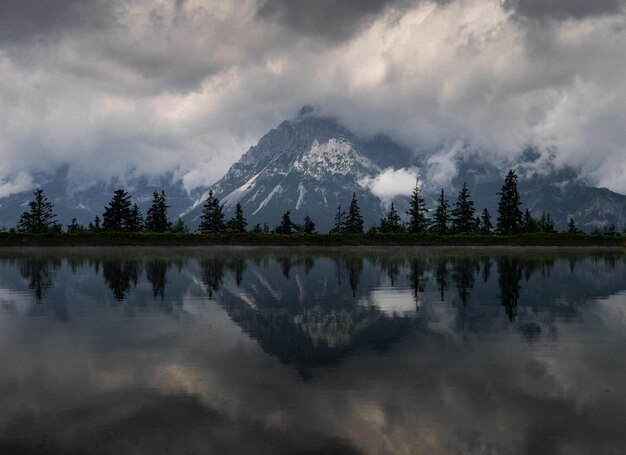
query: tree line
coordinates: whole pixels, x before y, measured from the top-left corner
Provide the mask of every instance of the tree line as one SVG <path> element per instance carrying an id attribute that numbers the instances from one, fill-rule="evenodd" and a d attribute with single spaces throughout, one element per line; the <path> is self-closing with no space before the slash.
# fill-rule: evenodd
<path id="1" fill-rule="evenodd" d="M 496 225 L 486 207 L 480 214 L 476 212 L 469 188 L 465 182 L 452 205 L 442 188 L 435 208 L 429 209 L 422 194 L 421 183 L 417 181 L 409 200 L 408 218 L 405 222 L 392 201 L 385 216 L 369 229 L 367 233 L 400 233 L 445 235 L 452 234 L 489 234 L 550 233 L 556 232 L 554 221 L 549 213 L 544 213 L 538 218 L 533 217 L 528 209 L 522 212 L 522 203 L 518 188 L 518 177 L 514 169 L 510 169 L 499 192 Z M 151 205 L 144 216 L 136 203 L 132 202 L 130 193 L 118 188 L 101 216 L 97 216 L 86 226 L 79 224 L 75 218 L 64 230 L 68 233 L 101 232 L 123 232 L 186 233 L 190 231 L 182 219 L 172 222 L 168 215 L 167 197 L 164 191 L 154 192 Z M 301 224 L 293 223 L 289 209 L 283 214 L 278 225 L 271 230 L 268 224 L 257 224 L 249 230 L 242 206 L 237 202 L 232 218 L 226 219 L 223 205 L 211 190 L 203 205 L 198 232 L 202 234 L 240 233 L 250 232 L 260 234 L 274 233 L 283 235 L 304 234 L 312 235 L 317 233 L 315 223 L 308 214 Z M 41 189 L 37 189 L 28 205 L 29 209 L 21 215 L 17 228 L 17 232 L 34 233 L 62 233 L 64 229 L 57 221 L 53 206 Z M 338 206 L 330 234 L 364 234 L 364 221 L 355 192 L 354 192 L 347 211 Z M 580 233 L 573 218 L 569 218 L 567 233 Z M 615 225 L 605 228 L 605 233 L 616 233 Z"/>

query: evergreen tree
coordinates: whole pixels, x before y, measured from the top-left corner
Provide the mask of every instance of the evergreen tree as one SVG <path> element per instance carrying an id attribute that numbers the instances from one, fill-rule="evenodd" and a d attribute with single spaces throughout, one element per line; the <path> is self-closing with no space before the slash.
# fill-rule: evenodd
<path id="1" fill-rule="evenodd" d="M 521 198 L 517 186 L 518 178 L 514 169 L 509 169 L 500 192 L 497 193 L 500 197 L 498 208 L 497 230 L 500 234 L 517 233 L 521 230 L 522 226 Z"/>
<path id="2" fill-rule="evenodd" d="M 70 234 L 74 234 L 82 232 L 86 231 L 85 230 L 84 226 L 79 224 L 76 218 L 72 218 L 71 222 L 67 227 L 67 233 Z"/>
<path id="3" fill-rule="evenodd" d="M 137 204 L 135 203 L 131 208 L 130 215 L 127 222 L 127 230 L 130 232 L 140 232 L 144 226 L 144 222 L 143 217 Z"/>
<path id="4" fill-rule="evenodd" d="M 213 191 L 210 189 L 208 197 L 205 202 L 203 207 L 203 211 L 201 215 L 199 229 L 201 234 L 211 234 L 224 232 L 225 228 L 223 208 L 218 199 L 213 195 Z"/>
<path id="5" fill-rule="evenodd" d="M 575 234 L 579 232 L 577 228 L 573 217 L 570 217 L 568 221 L 568 233 L 573 234 Z"/>
<path id="6" fill-rule="evenodd" d="M 290 218 L 290 212 L 288 209 L 282 216 L 281 223 L 276 227 L 275 232 L 278 234 L 289 235 L 293 234 L 294 225 Z"/>
<path id="7" fill-rule="evenodd" d="M 363 233 L 363 220 L 355 193 L 353 193 L 352 199 L 349 208 L 344 228 L 342 232 L 353 234 L 358 234 Z"/>
<path id="8" fill-rule="evenodd" d="M 101 229 L 101 221 L 99 216 L 97 215 L 96 215 L 93 223 L 94 229 L 95 232 L 99 232 Z"/>
<path id="9" fill-rule="evenodd" d="M 449 210 L 449 206 L 442 187 L 438 203 L 436 210 L 435 208 L 433 229 L 437 234 L 442 235 L 446 234 L 448 231 L 448 225 L 450 218 Z"/>
<path id="10" fill-rule="evenodd" d="M 228 228 L 231 232 L 240 233 L 245 233 L 248 223 L 244 217 L 243 210 L 240 203 L 237 203 L 235 209 L 235 213 L 233 217 L 228 222 Z"/>
<path id="11" fill-rule="evenodd" d="M 257 223 L 253 228 L 251 232 L 255 234 L 262 234 L 263 232 L 263 228 L 262 228 L 260 223 Z"/>
<path id="12" fill-rule="evenodd" d="M 114 196 L 105 209 L 103 216 L 103 221 L 102 228 L 107 231 L 129 231 L 135 221 L 131 219 L 132 215 L 132 208 L 129 194 L 124 189 L 119 189 L 114 192 Z"/>
<path id="13" fill-rule="evenodd" d="M 308 215 L 304 217 L 304 222 L 302 226 L 302 231 L 303 233 L 313 235 L 311 234 L 316 234 L 316 231 L 315 224 L 309 216 Z"/>
<path id="14" fill-rule="evenodd" d="M 539 222 L 533 217 L 528 209 L 526 209 L 523 216 L 523 225 L 522 231 L 528 233 L 535 233 L 540 231 Z"/>
<path id="15" fill-rule="evenodd" d="M 335 217 L 334 227 L 331 229 L 330 233 L 341 233 L 345 232 L 345 228 L 346 224 L 345 222 L 346 212 L 342 210 L 342 209 L 341 205 L 338 205 L 337 210 Z"/>
<path id="16" fill-rule="evenodd" d="M 480 229 L 482 234 L 486 235 L 491 234 L 491 233 L 493 229 L 493 225 L 491 220 L 491 216 L 487 208 L 485 208 L 482 213 L 482 216 L 480 220 Z"/>
<path id="17" fill-rule="evenodd" d="M 396 210 L 393 201 L 386 216 L 381 220 L 380 227 L 380 232 L 385 233 L 394 233 L 403 232 L 405 229 L 397 210 Z"/>
<path id="18" fill-rule="evenodd" d="M 160 233 L 170 230 L 172 228 L 172 224 L 168 217 L 167 212 L 168 207 L 165 192 L 162 190 L 160 194 L 155 191 L 154 190 L 152 203 L 146 214 L 145 226 L 148 231 Z"/>
<path id="19" fill-rule="evenodd" d="M 471 198 L 471 195 L 466 183 L 464 183 L 460 192 L 459 192 L 457 200 L 451 214 L 452 216 L 452 223 L 455 231 L 461 233 L 467 233 L 472 232 L 475 228 L 475 218 L 474 204 Z"/>
<path id="20" fill-rule="evenodd" d="M 545 233 L 552 233 L 556 232 L 555 228 L 555 224 L 550 214 L 545 212 L 543 212 L 539 222 L 539 226 L 541 231 Z"/>
<path id="21" fill-rule="evenodd" d="M 22 213 L 18 225 L 18 232 L 35 233 L 44 233 L 58 230 L 57 223 L 53 220 L 56 216 L 53 205 L 44 194 L 42 189 L 38 189 L 33 192 L 34 199 L 28 203 L 29 211 Z"/>
<path id="22" fill-rule="evenodd" d="M 174 233 L 183 234 L 189 233 L 189 228 L 186 224 L 182 218 L 178 218 L 176 223 L 171 227 L 171 231 Z"/>
<path id="23" fill-rule="evenodd" d="M 425 201 L 422 196 L 419 181 L 417 180 L 409 202 L 409 209 L 407 213 L 409 216 L 408 231 L 411 233 L 420 233 L 425 231 L 429 225 L 426 216 L 427 210 Z"/>

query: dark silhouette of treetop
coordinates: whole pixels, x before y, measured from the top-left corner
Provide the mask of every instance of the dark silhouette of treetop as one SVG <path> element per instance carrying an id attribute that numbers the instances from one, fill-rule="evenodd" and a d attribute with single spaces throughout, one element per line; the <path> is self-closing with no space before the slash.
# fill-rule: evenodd
<path id="1" fill-rule="evenodd" d="M 410 233 L 420 233 L 425 231 L 429 225 L 426 217 L 427 209 L 425 201 L 421 193 L 421 189 L 419 184 L 419 180 L 417 180 L 409 202 L 409 209 L 407 213 L 409 216 L 409 222 L 407 228 Z"/>
<path id="2" fill-rule="evenodd" d="M 45 233 L 60 229 L 55 222 L 56 215 L 54 212 L 54 207 L 44 194 L 42 189 L 38 189 L 33 192 L 34 197 L 28 204 L 29 210 L 22 213 L 18 225 L 18 231 L 28 233 Z"/>
<path id="3" fill-rule="evenodd" d="M 109 231 L 129 231 L 133 226 L 135 220 L 132 220 L 133 210 L 129 195 L 124 189 L 119 189 L 114 192 L 112 200 L 110 201 L 103 214 L 102 229 Z"/>
<path id="4" fill-rule="evenodd" d="M 498 208 L 497 230 L 500 234 L 517 233 L 522 229 L 523 215 L 521 208 L 521 198 L 517 186 L 518 178 L 515 170 L 509 169 L 500 192 L 497 193 L 500 197 Z"/>
<path id="5" fill-rule="evenodd" d="M 476 227 L 475 224 L 475 215 L 474 204 L 471 198 L 472 197 L 465 181 L 460 192 L 459 192 L 457 200 L 451 214 L 453 226 L 456 232 L 462 233 L 466 233 L 474 231 Z"/>
<path id="6" fill-rule="evenodd" d="M 148 231 L 159 233 L 165 232 L 172 229 L 172 224 L 167 215 L 167 211 L 170 206 L 167 205 L 167 200 L 164 190 L 159 193 L 154 190 L 152 203 L 146 214 L 145 226 Z"/>
<path id="7" fill-rule="evenodd" d="M 354 234 L 358 234 L 363 233 L 363 227 L 364 223 L 356 197 L 356 193 L 353 193 L 352 198 L 347 215 L 345 223 L 344 232 Z"/>
<path id="8" fill-rule="evenodd" d="M 205 202 L 200 220 L 199 231 L 203 234 L 208 234 L 221 233 L 225 231 L 226 225 L 225 227 L 223 208 L 218 199 L 213 195 L 213 191 L 211 189 Z"/>

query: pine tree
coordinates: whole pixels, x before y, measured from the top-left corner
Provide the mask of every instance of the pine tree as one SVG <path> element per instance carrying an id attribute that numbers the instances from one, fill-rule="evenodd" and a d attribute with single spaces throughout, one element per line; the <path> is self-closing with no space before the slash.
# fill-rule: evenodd
<path id="1" fill-rule="evenodd" d="M 464 183 L 460 192 L 459 192 L 457 201 L 451 214 L 453 226 L 455 231 L 461 233 L 467 233 L 472 232 L 475 228 L 475 218 L 474 204 L 471 198 L 471 195 L 466 183 Z"/>
<path id="2" fill-rule="evenodd" d="M 309 235 L 316 234 L 316 231 L 315 224 L 309 216 L 308 215 L 304 217 L 304 222 L 302 226 L 302 232 Z"/>
<path id="3" fill-rule="evenodd" d="M 243 210 L 240 203 L 236 203 L 235 212 L 234 217 L 229 220 L 227 225 L 229 231 L 237 233 L 245 233 L 248 223 L 244 217 Z"/>
<path id="4" fill-rule="evenodd" d="M 275 232 L 278 234 L 289 235 L 293 234 L 294 225 L 290 218 L 290 212 L 288 209 L 282 216 L 281 223 L 276 227 Z"/>
<path id="5" fill-rule="evenodd" d="M 521 230 L 522 226 L 521 198 L 517 186 L 518 178 L 514 169 L 509 169 L 500 192 L 497 193 L 500 197 L 498 208 L 497 230 L 500 234 L 517 233 Z"/>
<path id="6" fill-rule="evenodd" d="M 385 233 L 395 233 L 402 232 L 405 230 L 398 212 L 395 207 L 393 201 L 386 216 L 381 220 L 380 227 L 380 232 Z"/>
<path id="7" fill-rule="evenodd" d="M 67 227 L 67 233 L 70 234 L 76 234 L 82 232 L 84 232 L 85 229 L 83 225 L 81 225 L 78 223 L 76 218 L 72 218 L 71 222 Z"/>
<path id="8" fill-rule="evenodd" d="M 139 208 L 135 202 L 131 208 L 130 215 L 127 222 L 127 231 L 132 232 L 139 232 L 143 229 L 144 225 L 144 220 Z"/>
<path id="9" fill-rule="evenodd" d="M 485 208 L 482 213 L 482 216 L 480 220 L 480 229 L 482 234 L 486 235 L 491 234 L 493 227 L 492 221 L 491 220 L 491 216 L 487 208 Z"/>
<path id="10" fill-rule="evenodd" d="M 330 233 L 336 234 L 345 232 L 345 227 L 346 223 L 345 222 L 346 212 L 342 210 L 341 205 L 338 205 L 337 210 L 335 217 L 334 227 L 331 229 Z"/>
<path id="11" fill-rule="evenodd" d="M 184 234 L 189 233 L 189 229 L 188 227 L 182 218 L 178 218 L 176 223 L 171 227 L 171 231 L 174 233 L 180 234 Z"/>
<path id="12" fill-rule="evenodd" d="M 165 192 L 162 190 L 160 194 L 155 191 L 153 193 L 153 198 L 151 207 L 147 211 L 145 225 L 146 229 L 152 232 L 161 233 L 172 229 L 172 224 L 168 217 L 167 212 L 168 207 Z"/>
<path id="13" fill-rule="evenodd" d="M 210 189 L 208 197 L 205 202 L 200 220 L 199 231 L 203 234 L 211 234 L 224 232 L 225 228 L 223 208 L 218 199 L 213 195 L 213 191 Z"/>
<path id="14" fill-rule="evenodd" d="M 124 189 L 119 189 L 114 192 L 114 196 L 105 209 L 103 216 L 103 223 L 102 228 L 107 231 L 128 231 L 134 222 L 131 218 L 132 214 L 132 208 L 130 200 L 130 196 Z"/>
<path id="15" fill-rule="evenodd" d="M 575 234 L 579 232 L 577 228 L 573 217 L 570 217 L 568 221 L 568 233 L 573 234 Z"/>
<path id="16" fill-rule="evenodd" d="M 409 209 L 407 213 L 409 216 L 408 231 L 411 233 L 420 233 L 425 231 L 429 225 L 426 216 L 427 210 L 425 201 L 422 196 L 419 181 L 417 180 L 409 202 Z"/>
<path id="17" fill-rule="evenodd" d="M 363 233 L 363 220 L 355 193 L 353 193 L 352 199 L 349 208 L 344 228 L 342 232 L 353 234 L 358 234 Z"/>
<path id="18" fill-rule="evenodd" d="M 541 231 L 545 233 L 552 233 L 556 232 L 555 228 L 555 224 L 550 214 L 545 212 L 543 212 L 539 222 L 539 226 Z"/>
<path id="19" fill-rule="evenodd" d="M 93 223 L 94 229 L 95 232 L 99 232 L 101 229 L 101 221 L 99 216 L 97 215 L 96 215 Z"/>
<path id="20" fill-rule="evenodd" d="M 438 205 L 436 209 L 435 208 L 433 229 L 437 234 L 441 235 L 445 235 L 448 231 L 448 225 L 450 218 L 449 209 L 449 205 L 442 188 L 438 201 Z"/>
<path id="21" fill-rule="evenodd" d="M 262 228 L 260 223 L 257 223 L 253 228 L 251 232 L 255 234 L 262 234 L 263 232 L 263 228 Z"/>
<path id="22" fill-rule="evenodd" d="M 22 213 L 18 225 L 18 232 L 35 233 L 44 233 L 58 230 L 56 223 L 54 219 L 56 216 L 53 205 L 44 194 L 42 189 L 38 189 L 33 192 L 34 199 L 28 203 L 29 211 Z"/>

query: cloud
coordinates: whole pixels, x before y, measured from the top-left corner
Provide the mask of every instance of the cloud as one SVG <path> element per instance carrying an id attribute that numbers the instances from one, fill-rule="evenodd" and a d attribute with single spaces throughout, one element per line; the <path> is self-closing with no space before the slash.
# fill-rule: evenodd
<path id="1" fill-rule="evenodd" d="M 415 186 L 418 174 L 416 169 L 412 168 L 404 169 L 397 169 L 389 168 L 384 170 L 374 178 L 365 178 L 359 182 L 361 186 L 370 190 L 376 196 L 386 203 L 388 203 L 396 197 L 402 195 L 410 195 Z"/>
<path id="2" fill-rule="evenodd" d="M 625 0 L 596 0 L 592 1 L 584 0 L 553 0 L 549 1 L 541 0 L 504 0 L 504 6 L 513 10 L 518 14 L 526 18 L 541 19 L 545 18 L 563 20 L 572 18 L 579 19 L 603 15 L 620 13 L 626 4 Z"/>
<path id="3" fill-rule="evenodd" d="M 86 181 L 114 176 L 171 173 L 189 188 L 214 183 L 240 155 L 266 132 L 307 104 L 319 106 L 321 113 L 333 115 L 360 134 L 370 136 L 382 131 L 414 148 L 417 154 L 431 153 L 443 157 L 457 144 L 469 144 L 489 159 L 504 161 L 528 146 L 554 151 L 555 166 L 575 165 L 589 182 L 625 192 L 626 98 L 626 22 L 621 1 L 612 0 L 598 2 L 465 0 L 435 1 L 428 0 L 288 2 L 284 0 L 213 0 L 104 2 L 67 0 L 38 8 L 30 0 L 2 2 L 0 10 L 0 113 L 0 179 L 10 179 L 21 172 L 32 175 L 66 165 Z M 439 168 L 437 175 L 443 180 L 454 170 Z"/>

